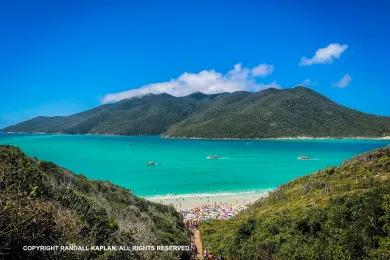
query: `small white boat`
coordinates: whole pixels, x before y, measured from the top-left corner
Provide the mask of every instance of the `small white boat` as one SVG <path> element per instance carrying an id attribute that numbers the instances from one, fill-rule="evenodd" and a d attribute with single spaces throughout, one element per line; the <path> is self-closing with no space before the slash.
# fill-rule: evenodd
<path id="1" fill-rule="evenodd" d="M 210 155 L 206 157 L 206 159 L 211 160 L 215 160 L 221 158 L 220 156 L 214 155 Z"/>
<path id="2" fill-rule="evenodd" d="M 159 165 L 159 163 L 152 161 L 150 161 L 145 164 L 148 166 L 155 166 Z"/>
<path id="3" fill-rule="evenodd" d="M 297 157 L 298 160 L 310 160 L 310 157 L 306 156 L 302 156 L 304 155 Z"/>

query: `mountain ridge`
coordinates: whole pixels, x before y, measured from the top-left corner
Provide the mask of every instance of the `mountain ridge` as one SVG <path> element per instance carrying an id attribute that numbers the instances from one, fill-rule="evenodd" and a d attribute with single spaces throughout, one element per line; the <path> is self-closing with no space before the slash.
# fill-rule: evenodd
<path id="1" fill-rule="evenodd" d="M 383 136 L 388 135 L 390 118 L 371 115 L 359 112 L 339 105 L 324 96 L 305 87 L 298 87 L 290 89 L 269 89 L 251 94 L 241 95 L 232 102 L 229 100 L 213 107 L 199 114 L 194 114 L 191 118 L 187 119 L 172 127 L 167 131 L 166 135 L 176 137 L 189 137 L 194 136 L 198 137 L 225 138 L 233 137 L 254 138 L 294 137 L 301 136 L 324 137 Z M 230 122 L 239 122 L 234 125 Z M 386 122 L 379 123 L 382 119 Z"/>
<path id="2" fill-rule="evenodd" d="M 298 86 L 290 89 L 279 89 L 271 88 L 256 92 L 237 91 L 232 93 L 206 94 L 197 92 L 181 97 L 175 97 L 166 93 L 146 95 L 141 97 L 122 100 L 115 103 L 105 104 L 70 116 L 38 117 L 2 129 L 7 132 L 29 132 L 52 133 L 83 134 L 145 135 L 159 135 L 176 138 L 270 138 L 307 136 L 318 137 L 381 137 L 390 135 L 390 117 L 373 115 L 361 112 L 340 105 L 311 89 L 302 86 Z"/>

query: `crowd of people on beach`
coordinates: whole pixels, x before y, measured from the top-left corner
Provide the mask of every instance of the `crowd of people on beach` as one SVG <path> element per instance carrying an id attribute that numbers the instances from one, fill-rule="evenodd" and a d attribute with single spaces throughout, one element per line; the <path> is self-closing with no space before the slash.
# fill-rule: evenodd
<path id="1" fill-rule="evenodd" d="M 183 220 L 186 226 L 191 232 L 191 241 L 190 245 L 191 251 L 191 259 L 223 260 L 224 258 L 218 255 L 206 248 L 203 249 L 198 226 L 201 222 L 211 220 L 225 220 L 233 217 L 246 208 L 247 206 L 260 197 L 258 194 L 251 194 L 250 197 L 241 198 L 227 199 L 228 202 L 212 202 L 213 198 L 209 196 L 190 198 L 196 202 L 194 203 L 188 203 L 185 198 L 178 196 L 174 196 L 156 199 L 157 202 L 173 206 L 180 212 L 183 217 Z"/>
<path id="2" fill-rule="evenodd" d="M 191 230 L 191 254 L 193 259 L 221 260 L 223 259 L 221 256 L 215 255 L 206 248 L 202 249 L 201 242 L 199 237 L 199 233 L 198 226 L 200 222 L 210 220 L 225 220 L 230 218 L 234 216 L 243 210 L 247 205 L 232 206 L 227 203 L 207 203 L 200 206 L 188 209 L 181 209 L 178 211 L 182 214 L 184 222 L 188 229 Z M 197 239 L 200 245 L 195 244 Z M 196 239 L 196 234 L 198 231 L 198 236 Z"/>
<path id="3" fill-rule="evenodd" d="M 189 226 L 196 225 L 201 222 L 204 221 L 217 219 L 222 220 L 228 219 L 234 216 L 245 208 L 245 206 L 230 206 L 226 203 L 216 203 L 212 204 L 205 204 L 199 207 L 195 207 L 190 209 L 180 209 L 179 212 L 183 215 L 184 223 Z"/>

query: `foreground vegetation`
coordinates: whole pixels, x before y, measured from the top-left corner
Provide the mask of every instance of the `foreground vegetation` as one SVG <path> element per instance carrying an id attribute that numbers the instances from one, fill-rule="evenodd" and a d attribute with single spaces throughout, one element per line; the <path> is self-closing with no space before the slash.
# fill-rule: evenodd
<path id="1" fill-rule="evenodd" d="M 75 259 L 84 258 L 123 259 L 127 258 L 138 259 L 175 259 L 179 257 L 186 258 L 188 253 L 157 252 L 101 251 L 80 252 L 72 251 L 68 252 L 48 251 L 23 251 L 22 247 L 28 245 L 125 245 L 129 246 L 138 245 L 189 245 L 189 235 L 182 222 L 181 216 L 171 207 L 153 203 L 136 197 L 126 190 L 107 182 L 97 181 L 91 181 L 80 175 L 76 175 L 52 163 L 29 158 L 18 149 L 10 146 L 0 146 L 0 258 L 7 257 L 22 259 L 29 257 L 54 259 L 63 258 Z"/>
<path id="2" fill-rule="evenodd" d="M 346 162 L 339 167 L 331 168 L 300 178 L 278 188 L 267 197 L 262 199 L 233 219 L 226 221 L 214 221 L 202 224 L 200 228 L 203 239 L 204 246 L 215 254 L 224 256 L 231 259 L 390 259 L 390 147 L 364 154 Z"/>
<path id="3" fill-rule="evenodd" d="M 305 136 L 322 137 L 354 137 L 358 136 L 371 137 L 390 136 L 390 117 L 375 116 L 367 114 L 341 106 L 316 92 L 304 87 L 297 87 L 290 89 L 268 89 L 254 93 L 244 91 L 211 95 L 196 93 L 183 97 L 174 97 L 168 94 L 152 95 L 137 97 L 111 104 L 104 105 L 87 111 L 69 116 L 47 117 L 38 117 L 3 129 L 8 132 L 33 132 L 56 133 L 85 134 L 152 135 L 163 135 L 169 137 L 237 138 L 264 138 Z"/>

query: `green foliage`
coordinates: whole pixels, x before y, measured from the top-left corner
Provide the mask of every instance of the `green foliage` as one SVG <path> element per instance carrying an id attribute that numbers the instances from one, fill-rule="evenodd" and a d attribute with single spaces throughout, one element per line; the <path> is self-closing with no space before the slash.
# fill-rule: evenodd
<path id="1" fill-rule="evenodd" d="M 188 118 L 169 128 L 164 135 L 176 137 L 235 138 L 264 138 L 287 137 L 305 136 L 322 137 L 327 136 L 336 137 L 371 136 L 384 136 L 390 134 L 390 118 L 370 115 L 346 108 L 335 103 L 323 96 L 307 88 L 299 87 L 285 90 L 269 89 L 255 93 L 237 92 L 220 96 L 204 109 L 196 112 Z"/>
<path id="2" fill-rule="evenodd" d="M 231 220 L 225 221 L 214 221 L 202 224 L 200 228 L 205 246 L 213 252 L 229 258 L 250 259 L 390 259 L 390 147 L 359 156 L 336 168 L 331 168 L 300 178 L 282 186 L 267 197 L 260 200 Z"/>
<path id="3" fill-rule="evenodd" d="M 22 251 L 22 245 L 67 245 L 71 244 L 82 245 L 188 245 L 189 235 L 182 222 L 181 216 L 173 208 L 153 203 L 136 197 L 126 190 L 107 182 L 97 181 L 90 181 L 83 176 L 74 174 L 49 162 L 40 161 L 26 157 L 19 149 L 9 146 L 0 146 L 0 256 L 26 258 L 30 257 L 54 259 L 59 258 L 100 258 L 104 259 L 113 258 L 121 259 L 125 258 L 144 259 L 175 259 L 179 257 L 187 257 L 186 253 L 160 252 L 82 252 Z"/>
<path id="4" fill-rule="evenodd" d="M 254 93 L 244 92 L 225 93 L 212 95 L 196 93 L 183 97 L 175 97 L 165 94 L 137 97 L 111 104 L 105 105 L 80 113 L 65 117 L 38 117 L 3 129 L 11 132 L 80 133 L 131 135 L 156 135 L 161 134 L 168 137 L 238 138 L 264 138 L 306 136 L 321 137 L 327 136 L 338 137 L 364 136 L 369 137 L 390 135 L 390 118 L 371 115 L 346 108 L 335 103 L 323 96 L 305 87 L 298 87 L 290 89 L 281 90 L 275 89 L 269 89 Z"/>
<path id="5" fill-rule="evenodd" d="M 100 134 L 135 135 L 157 135 L 166 131 L 169 126 L 181 121 L 196 111 L 200 109 L 211 100 L 214 96 L 194 94 L 186 97 L 180 97 L 176 98 L 165 93 L 158 95 L 147 95 L 139 98 L 137 97 L 111 104 L 103 105 L 90 110 L 69 116 L 59 117 L 38 117 L 7 128 L 4 131 L 25 132 L 68 133 L 73 134 L 87 134 L 85 133 Z"/>

